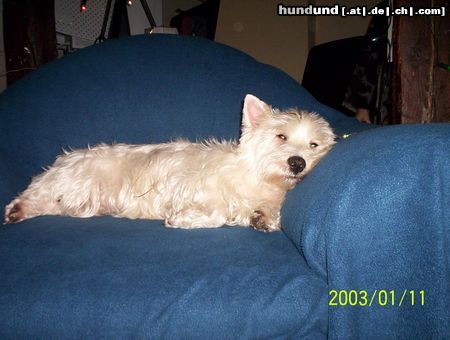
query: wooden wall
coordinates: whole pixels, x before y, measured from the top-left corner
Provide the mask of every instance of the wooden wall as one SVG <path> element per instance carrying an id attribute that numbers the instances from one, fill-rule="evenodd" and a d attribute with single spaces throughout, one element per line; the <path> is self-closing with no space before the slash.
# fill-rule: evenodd
<path id="1" fill-rule="evenodd" d="M 440 16 L 399 16 L 394 18 L 393 46 L 394 50 L 393 99 L 393 117 L 394 123 L 415 123 L 448 122 L 450 109 L 449 95 L 450 91 L 450 76 L 449 71 L 445 69 L 445 64 L 449 64 L 449 23 L 448 14 L 444 17 Z M 428 8 L 445 6 L 445 0 L 416 0 L 413 5 L 418 8 Z M 412 2 L 405 0 L 394 0 L 394 7 L 404 6 L 409 7 Z"/>

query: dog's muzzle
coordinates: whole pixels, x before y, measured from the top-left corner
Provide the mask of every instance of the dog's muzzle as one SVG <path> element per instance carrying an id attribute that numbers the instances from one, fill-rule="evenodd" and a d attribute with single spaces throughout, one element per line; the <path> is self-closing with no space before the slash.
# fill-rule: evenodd
<path id="1" fill-rule="evenodd" d="M 292 173 L 296 175 L 297 174 L 303 171 L 306 166 L 306 162 L 302 157 L 298 156 L 293 156 L 289 158 L 288 158 L 287 162 Z"/>

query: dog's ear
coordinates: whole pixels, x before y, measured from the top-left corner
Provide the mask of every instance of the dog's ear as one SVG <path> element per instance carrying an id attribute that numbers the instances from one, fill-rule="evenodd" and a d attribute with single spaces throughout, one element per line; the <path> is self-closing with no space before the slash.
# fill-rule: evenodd
<path id="1" fill-rule="evenodd" d="M 245 97 L 244 102 L 242 116 L 242 126 L 248 128 L 253 128 L 259 125 L 259 124 L 263 119 L 268 117 L 271 113 L 271 107 L 267 104 L 258 98 L 248 93 Z"/>

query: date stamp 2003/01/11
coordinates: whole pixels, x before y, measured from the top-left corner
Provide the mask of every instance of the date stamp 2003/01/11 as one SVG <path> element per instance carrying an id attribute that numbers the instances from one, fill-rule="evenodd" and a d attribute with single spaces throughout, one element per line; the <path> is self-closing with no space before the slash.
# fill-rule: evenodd
<path id="1" fill-rule="evenodd" d="M 335 290 L 333 289 L 329 291 L 329 298 L 328 305 L 332 307 L 336 307 L 357 306 L 364 307 L 379 306 L 383 307 L 388 306 L 395 306 L 399 307 L 406 306 L 425 306 L 425 290 L 410 290 L 406 289 L 398 291 L 399 290 L 388 290 L 382 289 L 380 290 L 376 289 L 372 291 L 362 290 Z"/>

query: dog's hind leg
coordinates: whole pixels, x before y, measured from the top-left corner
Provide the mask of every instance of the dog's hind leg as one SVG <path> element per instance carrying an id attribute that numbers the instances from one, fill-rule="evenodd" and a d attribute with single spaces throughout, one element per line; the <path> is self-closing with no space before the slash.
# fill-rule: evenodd
<path id="1" fill-rule="evenodd" d="M 60 196 L 56 197 L 52 194 L 52 182 L 47 180 L 47 171 L 41 175 L 34 178 L 32 182 L 25 191 L 20 194 L 5 207 L 4 224 L 15 223 L 38 216 L 45 215 L 56 215 L 61 214 L 61 209 L 60 204 L 61 198 Z"/>
<path id="2" fill-rule="evenodd" d="M 25 219 L 26 217 L 23 207 L 21 203 L 20 199 L 17 198 L 7 205 L 5 208 L 4 224 L 7 224 L 19 222 Z"/>
<path id="3" fill-rule="evenodd" d="M 45 197 L 28 197 L 25 193 L 16 198 L 8 204 L 5 208 L 4 224 L 16 223 L 30 218 L 42 215 L 55 215 L 60 213 L 60 209 L 49 199 Z"/>

